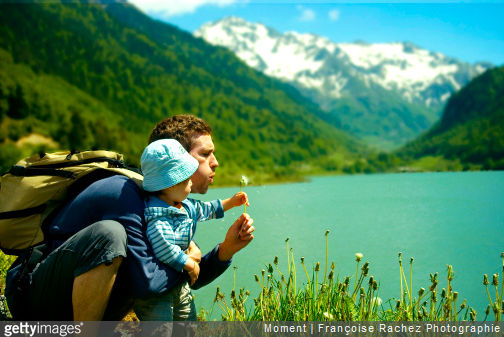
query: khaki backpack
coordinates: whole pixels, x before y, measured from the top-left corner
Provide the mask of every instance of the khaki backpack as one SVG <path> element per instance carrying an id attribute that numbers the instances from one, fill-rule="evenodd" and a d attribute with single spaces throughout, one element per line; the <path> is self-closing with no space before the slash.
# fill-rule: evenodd
<path id="1" fill-rule="evenodd" d="M 53 212 L 63 205 L 70 198 L 90 184 L 100 179 L 117 174 L 124 175 L 134 180 L 140 187 L 143 177 L 139 171 L 127 167 L 123 161 L 123 156 L 115 152 L 107 151 L 87 151 L 82 153 L 76 152 L 61 152 L 36 155 L 22 160 L 12 167 L 10 171 L 2 177 L 0 191 L 0 247 L 6 254 L 16 255 L 44 241 L 44 227 Z"/>

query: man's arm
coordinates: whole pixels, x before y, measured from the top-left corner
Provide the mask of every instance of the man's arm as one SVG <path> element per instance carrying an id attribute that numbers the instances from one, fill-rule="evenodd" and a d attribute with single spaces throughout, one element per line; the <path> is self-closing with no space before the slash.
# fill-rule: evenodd
<path id="1" fill-rule="evenodd" d="M 200 271 L 199 278 L 192 287 L 192 289 L 198 289 L 210 283 L 223 273 L 228 268 L 231 263 L 231 258 L 239 251 L 248 245 L 253 239 L 253 235 L 254 227 L 252 226 L 253 222 L 249 215 L 242 214 L 230 227 L 223 242 L 215 247 L 212 251 L 203 256 L 200 265 Z"/>

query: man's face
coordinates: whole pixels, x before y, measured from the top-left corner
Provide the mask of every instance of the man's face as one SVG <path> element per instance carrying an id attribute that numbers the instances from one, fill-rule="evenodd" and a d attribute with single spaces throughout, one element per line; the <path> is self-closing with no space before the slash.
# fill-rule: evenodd
<path id="1" fill-rule="evenodd" d="M 213 178 L 215 175 L 215 169 L 218 165 L 218 163 L 214 153 L 215 148 L 210 135 L 196 135 L 192 148 L 189 152 L 192 156 L 198 160 L 199 166 L 196 172 L 191 176 L 192 185 L 191 192 L 194 193 L 204 194 L 207 192 L 209 185 L 213 182 Z"/>

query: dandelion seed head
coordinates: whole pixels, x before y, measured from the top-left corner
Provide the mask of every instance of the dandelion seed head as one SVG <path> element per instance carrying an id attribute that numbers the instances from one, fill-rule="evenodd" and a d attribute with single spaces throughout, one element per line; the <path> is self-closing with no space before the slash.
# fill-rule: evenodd
<path id="1" fill-rule="evenodd" d="M 358 262 L 363 258 L 363 254 L 361 253 L 357 253 L 355 254 L 356 258 L 357 263 Z"/>
<path id="2" fill-rule="evenodd" d="M 247 185 L 248 183 L 248 178 L 245 176 L 241 176 L 240 185 L 242 187 Z"/>
<path id="3" fill-rule="evenodd" d="M 371 299 L 371 305 L 374 306 L 374 305 L 379 306 L 383 303 L 382 302 L 381 298 L 377 297 L 375 297 Z"/>

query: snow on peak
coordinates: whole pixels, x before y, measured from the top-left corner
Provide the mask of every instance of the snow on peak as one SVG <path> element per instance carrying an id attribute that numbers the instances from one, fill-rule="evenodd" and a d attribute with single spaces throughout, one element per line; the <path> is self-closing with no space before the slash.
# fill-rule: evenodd
<path id="1" fill-rule="evenodd" d="M 251 23 L 239 17 L 227 17 L 219 21 L 205 24 L 193 34 L 212 44 L 227 47 L 247 64 L 268 75 L 312 89 L 316 89 L 325 95 L 338 99 L 345 90 L 350 76 L 355 76 L 369 87 L 371 82 L 389 90 L 395 90 L 407 100 L 421 102 L 428 106 L 438 105 L 446 101 L 452 92 L 456 91 L 473 77 L 488 69 L 491 65 L 482 63 L 474 66 L 449 58 L 442 54 L 428 51 L 408 42 L 378 43 L 369 44 L 361 41 L 352 43 L 335 43 L 326 38 L 311 34 L 303 34 L 291 31 L 282 34 L 259 23 Z"/>

